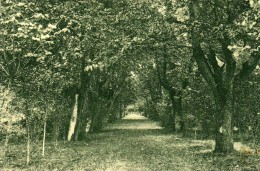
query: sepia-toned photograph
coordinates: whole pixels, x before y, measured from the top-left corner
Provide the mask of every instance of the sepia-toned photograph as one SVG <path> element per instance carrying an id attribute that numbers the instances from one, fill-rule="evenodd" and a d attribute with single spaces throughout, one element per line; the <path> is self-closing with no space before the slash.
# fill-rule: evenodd
<path id="1" fill-rule="evenodd" d="M 0 171 L 260 171 L 260 0 L 0 0 Z"/>

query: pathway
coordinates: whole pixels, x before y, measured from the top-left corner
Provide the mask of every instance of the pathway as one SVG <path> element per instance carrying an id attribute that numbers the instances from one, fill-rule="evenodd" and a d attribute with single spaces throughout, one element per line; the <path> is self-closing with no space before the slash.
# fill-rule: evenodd
<path id="1" fill-rule="evenodd" d="M 144 117 L 136 113 L 131 113 L 121 120 L 108 126 L 107 129 L 96 137 L 91 137 L 93 141 L 89 143 L 91 144 L 95 143 L 98 149 L 96 153 L 103 153 L 104 157 L 101 159 L 102 161 L 96 163 L 94 162 L 92 166 L 95 170 L 116 171 L 151 171 L 149 170 L 160 171 L 172 170 L 181 171 L 192 171 L 198 167 L 202 169 L 196 161 L 190 162 L 190 159 L 187 158 L 185 150 L 190 147 L 199 145 L 196 143 L 186 144 L 189 142 L 183 143 L 182 139 L 179 138 L 175 135 L 164 133 L 159 124 Z M 82 163 L 82 167 L 86 165 Z"/>
<path id="2" fill-rule="evenodd" d="M 163 129 L 157 123 L 135 113 L 131 113 L 121 120 L 107 126 L 107 127 L 102 133 L 89 135 L 88 141 L 68 144 L 61 144 L 57 147 L 49 146 L 46 147 L 46 157 L 40 160 L 32 160 L 31 167 L 24 170 L 63 170 L 106 171 L 193 171 L 197 170 L 202 171 L 233 170 L 241 170 L 240 166 L 242 165 L 241 158 L 236 156 L 218 157 L 213 157 L 211 152 L 212 150 L 212 141 L 193 140 L 189 138 L 184 138 L 176 134 L 165 133 Z M 260 166 L 247 162 L 244 168 L 248 167 L 249 165 L 254 166 L 255 169 Z"/>

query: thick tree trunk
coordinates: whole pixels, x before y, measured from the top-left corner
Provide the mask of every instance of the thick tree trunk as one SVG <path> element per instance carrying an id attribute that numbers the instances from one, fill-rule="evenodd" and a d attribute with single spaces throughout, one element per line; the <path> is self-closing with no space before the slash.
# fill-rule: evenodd
<path id="1" fill-rule="evenodd" d="M 96 133 L 101 131 L 103 127 L 103 116 L 101 112 L 97 111 L 97 112 L 92 120 L 92 133 Z"/>
<path id="2" fill-rule="evenodd" d="M 78 108 L 78 100 L 79 94 L 76 94 L 75 97 L 75 101 L 73 111 L 70 122 L 70 125 L 67 138 L 67 141 L 70 142 L 72 138 L 72 134 L 73 135 L 75 131 L 75 127 L 77 122 Z"/>
<path id="3" fill-rule="evenodd" d="M 90 96 L 96 99 L 94 100 L 93 98 L 91 105 L 91 120 L 89 133 L 95 133 L 100 132 L 100 131 L 103 127 L 103 116 L 101 111 L 99 110 L 101 106 L 100 105 L 99 98 L 92 95 Z"/>
<path id="4" fill-rule="evenodd" d="M 76 126 L 75 142 L 76 141 L 85 139 L 87 134 L 86 129 L 87 123 L 88 121 L 86 111 L 84 105 L 86 102 L 87 104 L 85 97 L 85 92 L 83 91 L 81 91 L 78 101 L 78 122 Z"/>
<path id="5" fill-rule="evenodd" d="M 81 59 L 81 64 L 80 83 L 80 90 L 78 102 L 78 123 L 76 126 L 76 130 L 75 139 L 76 141 L 85 139 L 87 134 L 86 129 L 88 120 L 87 118 L 86 105 L 88 102 L 88 100 L 86 96 L 87 86 L 88 85 L 90 84 L 90 76 L 85 73 L 86 60 L 83 56 Z M 91 98 L 88 99 L 92 100 Z"/>
<path id="6" fill-rule="evenodd" d="M 164 45 L 163 50 L 163 59 L 162 63 L 158 61 L 157 62 L 157 74 L 159 81 L 160 85 L 167 90 L 168 93 L 172 104 L 172 110 L 171 114 L 169 118 L 170 125 L 170 129 L 174 132 L 176 131 L 176 125 L 175 120 L 176 122 L 176 116 L 178 109 L 177 99 L 175 99 L 177 94 L 177 91 L 179 91 L 175 88 L 173 86 L 168 80 L 167 75 L 167 65 L 169 57 L 167 54 L 167 49 L 166 45 Z M 161 65 L 161 67 L 158 66 Z"/>
<path id="7" fill-rule="evenodd" d="M 220 153 L 229 153 L 233 151 L 233 144 L 232 125 L 232 120 L 233 110 L 232 101 L 233 103 L 232 96 L 233 98 L 232 91 L 233 93 L 232 85 L 230 85 L 226 92 L 222 92 L 222 97 L 225 97 L 225 99 L 216 98 L 216 102 L 218 110 L 217 117 L 218 118 L 216 126 L 215 143 L 216 143 L 214 151 Z"/>

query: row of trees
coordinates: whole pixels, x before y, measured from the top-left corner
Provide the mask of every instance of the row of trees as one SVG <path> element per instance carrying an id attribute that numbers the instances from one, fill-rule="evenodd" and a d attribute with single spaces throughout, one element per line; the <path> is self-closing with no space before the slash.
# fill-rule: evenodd
<path id="1" fill-rule="evenodd" d="M 56 141 L 62 138 L 69 141 L 73 140 L 84 139 L 86 135 L 86 129 L 93 133 L 98 132 L 102 129 L 104 122 L 122 117 L 125 107 L 138 99 L 142 101 L 140 106 L 150 118 L 162 121 L 163 125 L 175 132 L 177 127 L 182 131 L 187 131 L 187 127 L 211 127 L 216 137 L 216 152 L 232 152 L 232 117 L 238 114 L 236 122 L 242 124 L 248 116 L 257 118 L 259 109 L 254 104 L 251 108 L 245 109 L 248 99 L 246 87 L 252 96 L 250 103 L 256 104 L 259 96 L 257 84 L 259 77 L 259 8 L 260 4 L 255 0 L 243 1 L 234 1 L 225 0 L 210 2 L 203 0 L 189 1 L 185 0 L 179 1 L 160 0 L 156 1 L 124 1 L 104 0 L 82 1 L 23 1 L 10 0 L 1 2 L 0 27 L 0 74 L 2 99 L 1 114 L 1 124 L 2 136 L 6 136 L 6 143 L 13 133 L 22 132 L 27 138 L 28 145 L 32 136 L 43 140 L 43 148 L 47 137 L 52 137 Z M 15 124 L 20 126 L 14 132 Z M 203 120 L 202 124 L 198 123 Z"/>
<path id="2" fill-rule="evenodd" d="M 144 78 L 143 83 L 148 92 L 144 92 L 143 96 L 146 101 L 147 111 L 151 118 L 162 120 L 163 124 L 175 131 L 176 115 L 179 115 L 179 130 L 185 130 L 185 119 L 183 107 L 183 103 L 186 104 L 185 109 L 189 108 L 196 109 L 196 101 L 192 106 L 190 98 L 194 99 L 204 91 L 203 96 L 199 101 L 205 103 L 205 109 L 200 119 L 203 120 L 207 117 L 207 123 L 200 124 L 206 128 L 211 127 L 214 133 L 216 142 L 215 152 L 231 152 L 233 149 L 233 129 L 235 125 L 239 125 L 240 129 L 249 123 L 244 118 L 254 118 L 255 122 L 248 125 L 254 125 L 254 131 L 258 128 L 259 113 L 257 105 L 253 105 L 251 112 L 241 112 L 241 108 L 246 108 L 250 101 L 254 101 L 259 97 L 257 93 L 240 101 L 242 92 L 244 88 L 249 87 L 253 89 L 260 89 L 256 85 L 259 73 L 259 46 L 258 42 L 259 36 L 259 13 L 257 10 L 259 7 L 259 3 L 254 1 L 245 1 L 233 2 L 225 1 L 212 3 L 204 1 L 188 2 L 185 1 L 173 4 L 171 1 L 165 1 L 157 6 L 158 13 L 154 19 L 150 34 L 146 35 L 143 48 L 148 50 L 143 51 L 143 57 L 151 63 L 144 67 L 145 64 L 141 64 L 141 68 L 149 72 L 147 73 L 140 73 L 142 78 Z M 162 106 L 166 106 L 165 109 L 167 113 L 167 106 L 172 106 L 171 113 L 163 119 L 159 117 Z M 200 76 L 204 79 L 205 83 L 196 81 Z M 160 102 L 164 97 L 166 92 L 168 100 Z M 254 73 L 249 80 L 249 75 L 254 71 Z M 237 120 L 232 121 L 234 115 Z M 246 86 L 247 82 L 252 85 Z"/>

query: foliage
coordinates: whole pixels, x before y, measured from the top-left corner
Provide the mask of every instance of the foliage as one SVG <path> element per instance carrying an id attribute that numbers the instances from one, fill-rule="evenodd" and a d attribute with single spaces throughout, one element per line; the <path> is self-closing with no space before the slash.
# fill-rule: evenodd
<path id="1" fill-rule="evenodd" d="M 20 125 L 21 121 L 25 119 L 25 116 L 22 112 L 21 114 L 21 109 L 17 109 L 17 108 L 21 102 L 20 103 L 17 99 L 15 99 L 15 93 L 8 88 L 5 87 L 0 85 L 0 105 L 1 103 L 0 110 L 0 136 L 6 135 L 14 137 L 17 136 L 19 136 L 18 137 L 25 134 L 25 131 L 21 124 Z M 18 101 L 18 103 L 18 104 L 15 104 L 15 100 L 17 102 Z"/>

